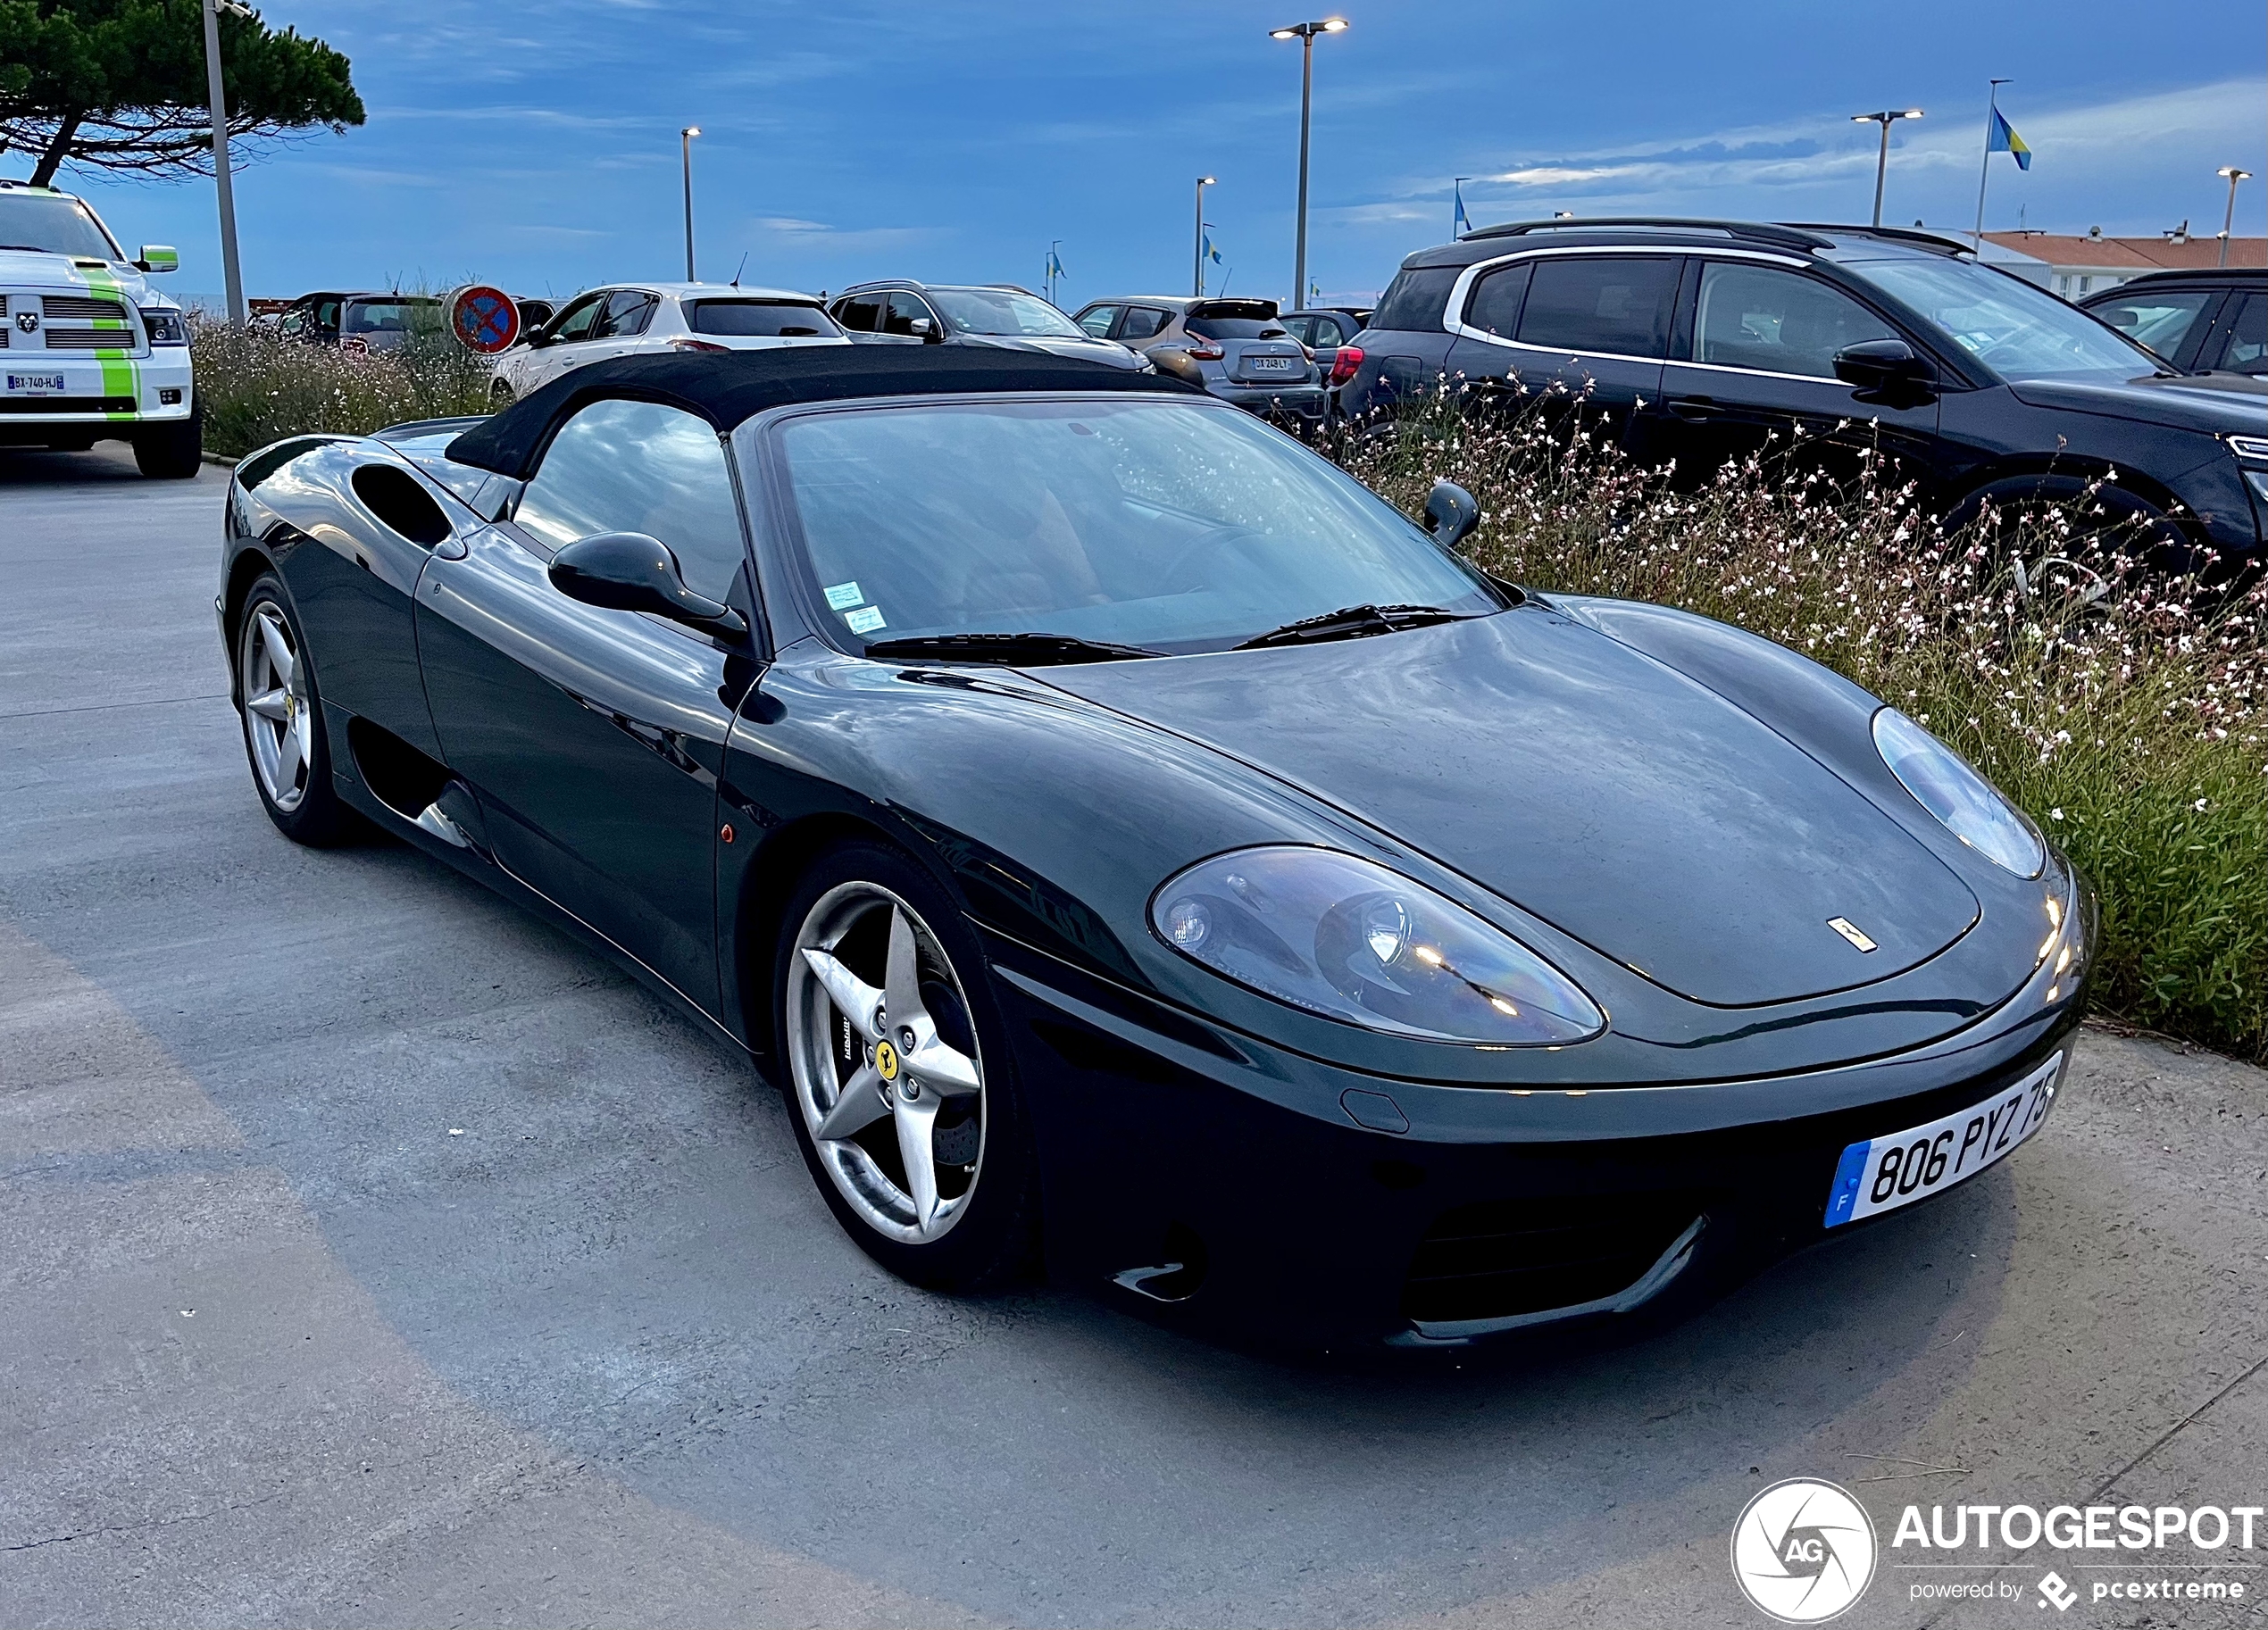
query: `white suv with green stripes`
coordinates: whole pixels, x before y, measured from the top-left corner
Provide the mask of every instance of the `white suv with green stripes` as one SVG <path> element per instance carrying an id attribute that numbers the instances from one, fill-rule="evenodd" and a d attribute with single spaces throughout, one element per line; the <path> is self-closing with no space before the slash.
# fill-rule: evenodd
<path id="1" fill-rule="evenodd" d="M 182 479 L 196 474 L 201 455 L 201 428 L 184 314 L 178 304 L 151 290 L 148 275 L 175 270 L 179 260 L 172 248 L 148 245 L 130 262 L 95 212 L 77 197 L 51 189 L 0 180 L 0 445 L 82 451 L 101 438 L 129 440 L 144 476 Z"/>

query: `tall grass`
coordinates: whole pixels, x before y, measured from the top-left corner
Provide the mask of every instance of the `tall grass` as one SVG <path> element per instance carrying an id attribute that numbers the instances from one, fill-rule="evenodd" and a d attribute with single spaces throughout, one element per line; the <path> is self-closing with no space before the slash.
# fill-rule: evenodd
<path id="1" fill-rule="evenodd" d="M 1471 415 L 1438 396 L 1335 449 L 1346 467 L 1414 515 L 1437 477 L 1459 482 L 1481 501 L 1483 521 L 1464 547 L 1487 570 L 1536 588 L 1657 601 L 1733 623 L 1808 654 L 1922 720 L 2003 789 L 2082 868 L 2101 894 L 2104 927 L 2096 1001 L 2110 1015 L 2255 1059 L 2268 1058 L 2268 670 L 2261 588 L 2205 587 L 2207 561 L 2167 561 L 2112 528 L 2096 495 L 1979 519 L 1950 534 L 1860 424 L 1839 428 L 1832 461 L 1826 442 L 1767 447 L 1691 491 L 1669 470 L 1641 470 L 1592 430 L 1569 434 L 1570 403 L 1531 398 L 1524 410 Z"/>
<path id="2" fill-rule="evenodd" d="M 197 312 L 191 319 L 191 347 L 198 395 L 204 408 L 204 445 L 208 451 L 235 458 L 287 435 L 312 431 L 363 433 L 405 420 L 488 412 L 488 364 L 454 342 L 437 319 L 412 332 L 399 351 L 367 353 L 285 339 L 270 325 L 235 327 Z"/>

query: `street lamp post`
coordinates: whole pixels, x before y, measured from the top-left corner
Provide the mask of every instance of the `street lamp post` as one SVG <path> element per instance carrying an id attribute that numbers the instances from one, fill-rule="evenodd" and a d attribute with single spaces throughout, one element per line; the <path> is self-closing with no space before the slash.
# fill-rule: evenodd
<path id="1" fill-rule="evenodd" d="M 1205 187 L 1217 184 L 1215 178 L 1205 176 L 1196 179 L 1196 212 L 1193 246 L 1193 295 L 1202 297 L 1204 291 L 1204 196 Z"/>
<path id="2" fill-rule="evenodd" d="M 1312 54 L 1313 39 L 1317 35 L 1343 31 L 1349 24 L 1340 17 L 1291 25 L 1271 31 L 1270 37 L 1280 40 L 1299 38 L 1303 46 L 1302 101 L 1296 240 L 1294 310 L 1306 301 L 1306 244 L 1310 132 L 1312 111 Z"/>
<path id="3" fill-rule="evenodd" d="M 2238 185 L 2242 179 L 2250 179 L 2252 173 L 2234 166 L 2223 166 L 2215 172 L 2229 181 L 2229 195 L 2217 264 L 2226 267 L 2233 225 L 2233 212 Z"/>
<path id="4" fill-rule="evenodd" d="M 242 327 L 247 316 L 241 279 L 228 139 L 228 122 L 217 17 L 220 8 L 238 15 L 251 15 L 250 8 L 236 0 L 204 0 L 201 7 L 209 94 L 213 152 L 220 218 L 225 295 L 230 324 Z"/>
<path id="5" fill-rule="evenodd" d="M 1881 129 L 1872 224 L 1879 229 L 1882 220 L 1888 148 L 1891 124 L 1902 119 L 1918 119 L 1923 116 L 1923 110 L 1916 108 L 1902 111 L 1889 110 L 1851 116 L 1853 122 L 1878 122 Z"/>
<path id="6" fill-rule="evenodd" d="M 699 127 L 687 127 L 680 130 L 682 157 L 686 272 L 686 280 L 689 283 L 696 280 L 692 191 L 690 171 L 690 140 L 703 134 Z"/>

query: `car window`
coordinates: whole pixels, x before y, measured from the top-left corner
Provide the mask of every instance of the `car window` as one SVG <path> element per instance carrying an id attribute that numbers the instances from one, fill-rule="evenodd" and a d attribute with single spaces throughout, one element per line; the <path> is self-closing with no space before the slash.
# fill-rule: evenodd
<path id="1" fill-rule="evenodd" d="M 1423 604 L 1480 615 L 1502 607 L 1485 580 L 1350 477 L 1243 412 L 1157 398 L 937 403 L 819 412 L 792 417 L 775 429 L 804 553 L 846 648 L 906 636 L 971 632 L 1042 632 L 1172 650 L 1220 649 L 1297 619 L 1359 604 Z"/>
<path id="2" fill-rule="evenodd" d="M 1315 326 L 1315 320 L 1312 317 L 1291 317 L 1282 320 L 1282 327 L 1289 337 L 1298 341 L 1304 345 L 1312 345 Z"/>
<path id="3" fill-rule="evenodd" d="M 1370 326 L 1377 329 L 1422 332 L 1441 332 L 1447 299 L 1463 268 L 1446 267 L 1405 270 L 1397 274 L 1372 316 Z"/>
<path id="4" fill-rule="evenodd" d="M 1706 363 L 1827 378 L 1835 378 L 1833 356 L 1845 346 L 1870 340 L 1899 337 L 1889 326 L 1856 301 L 1815 279 L 1776 268 L 1717 262 L 1704 265 L 1696 316 L 1693 360 Z"/>
<path id="5" fill-rule="evenodd" d="M 1111 304 L 1097 304 L 1084 309 L 1076 319 L 1077 326 L 1089 335 L 1097 338 L 1107 337 L 1113 321 L 1121 308 Z"/>
<path id="6" fill-rule="evenodd" d="M 880 293 L 847 297 L 838 302 L 832 311 L 836 320 L 846 331 L 871 333 L 880 331 L 883 301 Z"/>
<path id="7" fill-rule="evenodd" d="M 571 304 L 556 318 L 546 337 L 554 343 L 571 343 L 589 338 L 593 325 L 601 312 L 605 296 L 598 293 L 583 296 Z"/>
<path id="8" fill-rule="evenodd" d="M 2217 298 L 2217 291 L 2140 289 L 2088 304 L 2085 309 L 2136 341 L 2172 361 L 2207 304 Z"/>
<path id="9" fill-rule="evenodd" d="M 737 337 L 837 337 L 841 330 L 816 304 L 770 300 L 713 299 L 695 303 L 688 308 L 689 328 L 696 333 Z"/>
<path id="10" fill-rule="evenodd" d="M 721 602 L 744 562 L 744 549 L 734 491 L 718 435 L 707 422 L 688 412 L 651 403 L 609 399 L 587 406 L 559 429 L 514 511 L 514 522 L 553 548 L 608 530 L 640 532 L 657 537 L 674 553 L 685 582 L 696 592 Z"/>
<path id="11" fill-rule="evenodd" d="M 336 331 L 339 323 L 340 303 L 335 300 L 326 300 L 315 307 L 315 320 L 318 326 L 327 331 Z"/>
<path id="12" fill-rule="evenodd" d="M 2125 380 L 2155 371 L 2157 361 L 2100 322 L 2033 284 L 1974 262 L 1935 255 L 1847 263 L 1847 270 L 1891 296 L 1936 328 L 1952 344 L 2003 378 L 2058 378 Z"/>
<path id="13" fill-rule="evenodd" d="M 1172 312 L 1157 308 L 1136 306 L 1128 308 L 1119 337 L 1121 340 L 1131 341 L 1153 337 L 1170 322 Z"/>
<path id="14" fill-rule="evenodd" d="M 1340 319 L 1330 316 L 1320 316 L 1314 319 L 1313 336 L 1310 343 L 1318 347 L 1331 347 L 1344 345 L 1352 335 Z"/>
<path id="15" fill-rule="evenodd" d="M 993 336 L 1078 337 L 1081 332 L 1059 309 L 1034 295 L 1015 289 L 987 288 L 936 288 L 930 291 L 933 304 L 963 333 Z"/>
<path id="16" fill-rule="evenodd" d="M 312 318 L 310 307 L 299 306 L 288 311 L 279 323 L 279 333 L 285 337 L 297 339 L 304 337 Z"/>
<path id="17" fill-rule="evenodd" d="M 2255 374 L 2268 373 L 2268 295 L 2252 293 L 2245 295 L 2233 320 L 2229 325 L 2228 338 L 2214 366 L 2226 370 Z"/>
<path id="18" fill-rule="evenodd" d="M 1489 272 L 1477 281 L 1469 300 L 1464 322 L 1469 326 L 1508 339 L 1516 335 L 1521 311 L 1529 289 L 1533 262 L 1522 262 Z"/>
<path id="19" fill-rule="evenodd" d="M 79 200 L 66 196 L 17 192 L 0 195 L 0 245 L 53 254 L 107 261 L 123 260 L 122 253 L 94 216 Z"/>
<path id="20" fill-rule="evenodd" d="M 894 291 L 888 294 L 880 331 L 888 334 L 911 336 L 918 332 L 913 325 L 917 320 L 927 320 L 932 332 L 936 329 L 937 320 L 929 305 L 919 296 L 905 291 Z"/>
<path id="21" fill-rule="evenodd" d="M 1561 351 L 1656 358 L 1665 354 L 1671 307 L 1681 264 L 1674 254 L 1543 260 L 1536 263 L 1520 320 L 1519 342 Z"/>
<path id="22" fill-rule="evenodd" d="M 626 290 L 614 293 L 606 301 L 603 313 L 592 325 L 591 338 L 630 337 L 643 333 L 649 325 L 658 305 L 657 296 L 640 291 Z"/>

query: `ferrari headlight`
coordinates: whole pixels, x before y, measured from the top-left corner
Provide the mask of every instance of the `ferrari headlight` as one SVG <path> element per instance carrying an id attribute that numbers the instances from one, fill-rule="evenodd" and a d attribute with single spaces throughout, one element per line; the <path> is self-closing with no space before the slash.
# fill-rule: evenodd
<path id="1" fill-rule="evenodd" d="M 1387 1033 L 1438 1041 L 1501 1045 L 1551 1045 L 1582 1041 L 1602 1031 L 1605 1018 L 1585 993 L 1535 953 L 1455 902 L 1374 862 L 1322 849 L 1288 846 L 1248 849 L 1213 858 L 1178 874 L 1155 894 L 1151 907 L 1152 924 L 1166 943 L 1213 971 L 1270 997 L 1323 1016 Z"/>
<path id="2" fill-rule="evenodd" d="M 2026 878 L 2039 877 L 2045 865 L 2045 848 L 2035 828 L 1997 791 L 1963 760 L 1916 722 L 1895 708 L 1884 707 L 1873 717 L 1872 732 L 1877 747 L 1889 768 L 1911 794 L 1957 837 L 2004 869 Z"/>

